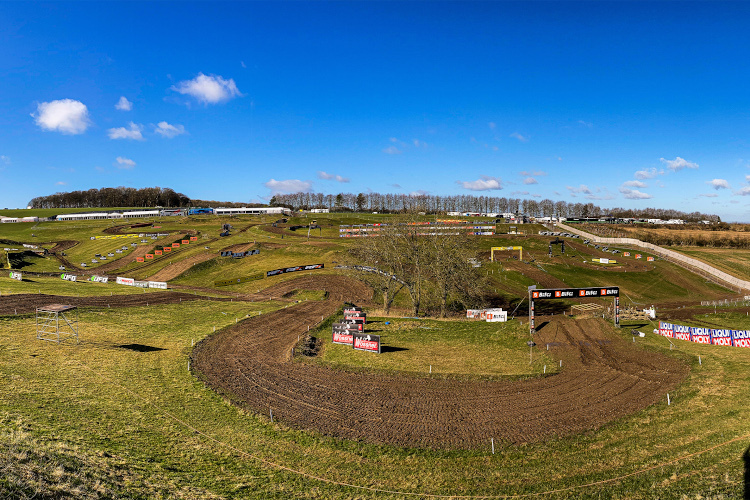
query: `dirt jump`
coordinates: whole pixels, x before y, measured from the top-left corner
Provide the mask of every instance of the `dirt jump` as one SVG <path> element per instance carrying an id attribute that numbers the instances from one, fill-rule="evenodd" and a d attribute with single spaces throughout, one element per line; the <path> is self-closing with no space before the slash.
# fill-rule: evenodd
<path id="1" fill-rule="evenodd" d="M 278 286 L 276 292 L 306 288 L 328 291 L 329 300 L 309 301 L 234 325 L 203 340 L 192 353 L 193 366 L 207 385 L 227 396 L 237 405 L 265 415 L 272 409 L 275 418 L 294 428 L 314 430 L 329 436 L 401 446 L 445 449 L 486 447 L 491 437 L 497 442 L 518 444 L 593 430 L 620 417 L 634 413 L 661 400 L 688 375 L 689 368 L 674 358 L 641 349 L 611 333 L 609 325 L 598 319 L 577 320 L 558 316 L 551 318 L 534 339 L 541 349 L 549 342 L 551 355 L 562 362 L 562 371 L 555 375 L 520 381 L 467 381 L 439 378 L 414 378 L 376 373 L 347 372 L 291 361 L 291 351 L 299 336 L 322 318 L 335 312 L 343 300 L 361 302 L 371 298 L 371 291 L 353 278 L 316 275 L 290 280 Z"/>

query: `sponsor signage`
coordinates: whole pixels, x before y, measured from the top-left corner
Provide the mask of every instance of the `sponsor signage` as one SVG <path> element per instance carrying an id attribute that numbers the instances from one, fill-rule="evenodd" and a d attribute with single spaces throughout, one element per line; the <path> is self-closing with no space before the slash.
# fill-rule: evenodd
<path id="1" fill-rule="evenodd" d="M 144 262 L 144 257 L 136 257 L 136 261 L 139 262 Z"/>
<path id="2" fill-rule="evenodd" d="M 130 286 L 134 286 L 134 284 L 135 280 L 131 278 L 117 277 L 116 279 L 116 283 L 119 284 Z"/>
<path id="3" fill-rule="evenodd" d="M 215 281 L 215 286 L 225 286 L 247 282 L 256 280 L 264 277 L 262 273 L 257 274 L 245 277 L 237 278 L 222 280 Z"/>
<path id="4" fill-rule="evenodd" d="M 647 261 L 653 261 L 656 259 L 652 256 L 648 256 L 647 259 Z"/>
<path id="5" fill-rule="evenodd" d="M 354 332 L 347 332 L 349 331 L 342 332 L 333 330 L 332 335 L 332 343 L 351 345 L 353 345 L 353 336 Z"/>
<path id="6" fill-rule="evenodd" d="M 167 284 L 166 282 L 162 282 L 148 281 L 148 287 L 151 288 L 163 289 L 167 289 Z"/>
<path id="7" fill-rule="evenodd" d="M 196 236 L 192 236 L 188 239 L 191 241 L 197 241 L 198 238 Z"/>
<path id="8" fill-rule="evenodd" d="M 21 272 L 10 272 L 9 277 L 12 279 L 20 281 L 23 281 L 22 274 Z"/>
<path id="9" fill-rule="evenodd" d="M 77 281 L 77 276 L 63 273 L 62 275 L 61 273 L 61 279 L 68 281 L 72 281 L 73 282 Z"/>
<path id="10" fill-rule="evenodd" d="M 361 333 L 353 333 L 353 349 L 358 350 L 381 353 L 381 347 L 380 336 L 376 335 L 372 335 Z"/>
<path id="11" fill-rule="evenodd" d="M 596 287 L 598 288 L 554 289 L 541 289 L 531 290 L 532 299 L 539 299 L 537 300 L 548 299 L 575 298 L 602 297 L 619 297 L 619 287 Z"/>
<path id="12" fill-rule="evenodd" d="M 711 329 L 711 336 L 712 344 L 714 345 L 733 346 L 732 337 L 732 330 L 726 329 Z"/>
<path id="13" fill-rule="evenodd" d="M 635 259 L 641 259 L 642 257 L 642 255 L 640 254 L 635 254 Z"/>
<path id="14" fill-rule="evenodd" d="M 332 327 L 334 330 L 345 331 L 353 331 L 364 332 L 364 324 L 361 322 L 357 323 L 350 321 L 345 320 L 338 323 L 334 323 Z"/>
<path id="15" fill-rule="evenodd" d="M 630 255 L 631 257 L 631 253 L 629 252 L 623 252 L 623 256 L 629 257 Z"/>
<path id="16" fill-rule="evenodd" d="M 133 286 L 143 288 L 149 288 L 149 282 L 147 281 L 135 281 L 134 279 Z"/>
<path id="17" fill-rule="evenodd" d="M 268 277 L 291 272 L 311 270 L 322 269 L 324 268 L 324 264 L 315 264 L 311 265 L 297 266 L 292 267 L 272 270 L 266 272 L 266 276 Z"/>
<path id="18" fill-rule="evenodd" d="M 744 330 L 732 330 L 732 335 L 733 343 L 735 347 L 743 347 L 747 348 L 750 347 L 750 331 Z"/>
<path id="19" fill-rule="evenodd" d="M 673 336 L 674 329 L 672 324 L 666 322 L 660 321 L 659 326 L 659 334 L 663 336 L 672 338 Z"/>
<path id="20" fill-rule="evenodd" d="M 93 275 L 89 280 L 89 281 L 99 283 L 107 283 L 108 281 L 108 277 L 106 276 L 99 276 Z"/>
<path id="21" fill-rule="evenodd" d="M 156 255 L 163 255 L 163 251 L 161 250 L 155 250 L 154 253 Z"/>
<path id="22" fill-rule="evenodd" d="M 691 337 L 690 333 L 691 327 L 680 325 L 674 325 L 674 338 L 687 341 L 691 341 Z"/>
<path id="23" fill-rule="evenodd" d="M 179 248 L 180 246 L 180 244 L 178 243 L 172 243 L 171 247 L 174 248 Z"/>
<path id="24" fill-rule="evenodd" d="M 171 252 L 172 247 L 164 247 L 163 250 L 165 252 Z"/>
<path id="25" fill-rule="evenodd" d="M 151 260 L 155 257 L 154 256 L 153 254 L 146 254 L 145 257 L 146 259 Z"/>
<path id="26" fill-rule="evenodd" d="M 243 252 L 221 251 L 219 256 L 225 257 L 242 258 L 246 256 L 258 254 L 260 253 L 260 249 L 254 249 L 256 250 L 251 250 Z"/>
<path id="27" fill-rule="evenodd" d="M 185 245 L 189 244 L 189 240 L 181 240 L 181 242 L 184 246 Z"/>
<path id="28" fill-rule="evenodd" d="M 693 342 L 704 344 L 711 344 L 711 329 L 699 327 L 691 327 L 691 337 Z"/>

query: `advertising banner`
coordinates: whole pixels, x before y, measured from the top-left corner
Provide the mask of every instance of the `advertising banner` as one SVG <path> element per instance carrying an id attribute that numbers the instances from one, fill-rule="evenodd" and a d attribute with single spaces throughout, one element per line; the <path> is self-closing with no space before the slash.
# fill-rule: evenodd
<path id="1" fill-rule="evenodd" d="M 344 332 L 333 330 L 332 335 L 332 343 L 342 344 L 349 345 L 353 345 L 353 336 L 354 332 L 345 331 Z"/>
<path id="2" fill-rule="evenodd" d="M 10 272 L 9 277 L 12 279 L 20 281 L 23 281 L 22 274 L 21 272 Z"/>
<path id="3" fill-rule="evenodd" d="M 691 327 L 691 337 L 693 342 L 704 344 L 711 344 L 711 329 L 707 328 L 697 327 Z"/>
<path id="4" fill-rule="evenodd" d="M 711 329 L 711 336 L 712 344 L 714 345 L 733 346 L 732 337 L 732 331 L 728 329 Z"/>
<path id="5" fill-rule="evenodd" d="M 597 288 L 582 288 L 560 289 L 539 289 L 531 291 L 532 299 L 549 299 L 572 298 L 607 297 L 615 297 L 619 296 L 619 287 L 601 287 Z"/>
<path id="6" fill-rule="evenodd" d="M 680 325 L 674 324 L 674 338 L 681 340 L 691 341 L 691 327 Z"/>
<path id="7" fill-rule="evenodd" d="M 346 314 L 350 312 L 362 312 L 362 308 L 355 306 L 351 306 L 349 307 L 345 307 L 343 310 L 344 314 Z"/>
<path id="8" fill-rule="evenodd" d="M 133 286 L 143 288 L 149 288 L 149 282 L 147 281 L 135 281 L 134 279 Z"/>
<path id="9" fill-rule="evenodd" d="M 95 275 L 91 277 L 89 281 L 99 283 L 107 283 L 108 281 L 108 277 L 106 276 L 97 276 Z"/>
<path id="10" fill-rule="evenodd" d="M 170 247 L 164 247 L 163 250 L 165 252 L 171 252 L 172 248 Z"/>
<path id="11" fill-rule="evenodd" d="M 119 284 L 130 286 L 134 286 L 134 284 L 135 280 L 131 278 L 117 277 L 116 279 L 116 283 Z"/>
<path id="12" fill-rule="evenodd" d="M 656 259 L 652 256 L 648 256 L 647 259 L 647 261 L 653 261 Z"/>
<path id="13" fill-rule="evenodd" d="M 181 240 L 181 242 L 184 246 L 185 245 L 189 244 L 189 240 Z"/>
<path id="14" fill-rule="evenodd" d="M 642 257 L 642 255 L 640 254 L 635 254 L 635 259 L 641 259 Z"/>
<path id="15" fill-rule="evenodd" d="M 291 272 L 310 270 L 323 269 L 325 264 L 314 264 L 312 265 L 296 266 L 287 268 L 271 270 L 266 272 L 266 276 L 268 277 Z"/>
<path id="16" fill-rule="evenodd" d="M 174 243 L 170 246 L 173 248 L 179 248 L 180 246 L 180 244 L 178 243 Z"/>
<path id="17" fill-rule="evenodd" d="M 136 257 L 136 261 L 139 262 L 144 262 L 144 257 Z"/>
<path id="18" fill-rule="evenodd" d="M 61 279 L 68 281 L 72 281 L 73 282 L 77 281 L 77 276 L 63 273 L 65 274 L 61 274 Z"/>
<path id="19" fill-rule="evenodd" d="M 195 236 L 192 236 L 188 239 L 191 241 L 196 241 L 199 239 Z"/>
<path id="20" fill-rule="evenodd" d="M 660 321 L 659 324 L 659 334 L 663 336 L 672 338 L 674 335 L 674 325 L 666 322 Z"/>
<path id="21" fill-rule="evenodd" d="M 167 283 L 165 282 L 160 282 L 148 281 L 148 287 L 151 288 L 163 289 L 167 289 Z"/>
<path id="22" fill-rule="evenodd" d="M 750 331 L 746 330 L 732 330 L 732 335 L 733 343 L 735 347 L 743 347 L 747 348 L 750 347 Z"/>
<path id="23" fill-rule="evenodd" d="M 348 320 L 345 319 L 338 323 L 334 323 L 334 325 L 338 325 L 342 328 L 346 327 L 347 329 L 362 332 L 364 331 L 364 324 L 362 321 Z"/>
<path id="24" fill-rule="evenodd" d="M 155 250 L 154 253 L 156 255 L 163 255 L 163 251 L 161 250 Z"/>
<path id="25" fill-rule="evenodd" d="M 629 257 L 630 255 L 631 257 L 631 253 L 626 251 L 627 252 L 623 252 L 623 256 Z"/>
<path id="26" fill-rule="evenodd" d="M 381 347 L 380 336 L 376 335 L 372 335 L 361 333 L 353 333 L 353 349 L 358 350 L 381 353 Z"/>
<path id="27" fill-rule="evenodd" d="M 148 260 L 152 260 L 154 257 L 154 255 L 152 254 L 145 254 L 145 258 Z"/>

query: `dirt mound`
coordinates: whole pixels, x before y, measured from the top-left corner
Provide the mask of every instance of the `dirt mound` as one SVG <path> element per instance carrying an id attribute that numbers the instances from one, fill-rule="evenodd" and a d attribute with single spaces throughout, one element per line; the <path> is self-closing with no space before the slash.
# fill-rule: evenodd
<path id="1" fill-rule="evenodd" d="M 154 281 L 160 281 L 164 282 L 174 279 L 189 269 L 194 265 L 211 259 L 217 256 L 213 253 L 202 253 L 187 258 L 169 265 L 163 268 L 153 275 L 149 277 L 149 280 Z"/>
<path id="2" fill-rule="evenodd" d="M 148 293 L 127 295 L 84 297 L 40 294 L 25 294 L 3 295 L 0 299 L 0 315 L 8 315 L 34 313 L 36 308 L 52 304 L 63 304 L 81 307 L 132 307 L 149 305 L 168 304 L 199 300 L 223 301 L 238 300 L 234 298 L 221 298 L 207 297 L 188 293 L 174 292 L 149 292 Z"/>
<path id="3" fill-rule="evenodd" d="M 412 378 L 370 373 L 350 373 L 290 361 L 291 350 L 299 336 L 323 316 L 333 313 L 341 303 L 338 295 L 359 302 L 370 296 L 362 296 L 363 286 L 350 278 L 318 275 L 291 280 L 272 287 L 276 293 L 305 286 L 326 291 L 337 300 L 307 302 L 237 324 L 206 339 L 197 346 L 192 356 L 194 366 L 208 385 L 229 396 L 241 406 L 263 414 L 272 409 L 275 417 L 294 427 L 312 429 L 332 436 L 405 446 L 440 448 L 472 448 L 486 445 L 491 436 L 498 441 L 523 443 L 595 429 L 615 419 L 642 409 L 660 400 L 688 374 L 688 368 L 672 358 L 640 349 L 608 332 L 609 326 L 599 320 L 576 320 L 558 316 L 551 318 L 535 339 L 540 347 L 550 342 L 552 354 L 562 360 L 563 371 L 557 375 L 522 381 L 466 381 L 432 378 Z"/>

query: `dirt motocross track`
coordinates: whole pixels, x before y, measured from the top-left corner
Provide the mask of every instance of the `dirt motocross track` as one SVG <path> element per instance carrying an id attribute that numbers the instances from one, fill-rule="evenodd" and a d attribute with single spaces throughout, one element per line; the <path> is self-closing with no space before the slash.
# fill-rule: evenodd
<path id="1" fill-rule="evenodd" d="M 304 303 L 241 322 L 206 339 L 198 345 L 192 355 L 193 366 L 208 385 L 231 398 L 238 405 L 266 415 L 271 409 L 275 418 L 295 428 L 312 429 L 331 436 L 403 446 L 438 448 L 485 448 L 491 436 L 498 442 L 520 443 L 593 430 L 613 420 L 640 410 L 664 398 L 664 394 L 678 385 L 688 373 L 689 368 L 673 358 L 640 349 L 610 333 L 608 325 L 597 319 L 579 320 L 556 316 L 534 337 L 540 349 L 550 342 L 550 353 L 562 362 L 562 372 L 556 375 L 521 381 L 466 381 L 432 378 L 412 378 L 374 373 L 350 373 L 291 361 L 291 351 L 299 336 L 323 317 L 334 313 L 344 299 L 359 302 L 369 299 L 372 294 L 362 284 L 350 278 L 318 275 L 294 279 L 281 284 L 276 292 L 306 288 L 328 290 L 329 300 Z"/>

